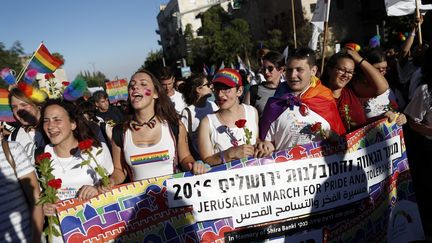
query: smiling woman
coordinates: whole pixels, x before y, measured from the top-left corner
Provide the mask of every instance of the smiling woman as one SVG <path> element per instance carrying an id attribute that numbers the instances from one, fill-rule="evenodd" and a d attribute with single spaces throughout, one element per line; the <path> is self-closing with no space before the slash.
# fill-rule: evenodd
<path id="1" fill-rule="evenodd" d="M 182 171 L 191 171 L 196 174 L 200 174 L 206 171 L 204 165 L 196 162 L 191 155 L 188 147 L 186 130 L 174 108 L 162 84 L 153 74 L 146 70 L 140 70 L 132 75 L 128 88 L 128 92 L 129 96 L 128 103 L 130 113 L 129 120 L 122 124 L 117 125 L 113 130 L 113 136 L 112 151 L 115 171 L 110 177 L 110 186 L 98 188 L 104 192 L 109 191 L 112 186 L 123 183 L 128 174 L 132 181 L 136 181 L 160 176 L 173 174 Z"/>
<path id="2" fill-rule="evenodd" d="M 98 191 L 96 187 L 102 178 L 94 169 L 100 165 L 108 171 L 108 173 L 112 173 L 114 168 L 109 150 L 106 144 L 100 142 L 95 139 L 93 133 L 89 128 L 84 117 L 78 112 L 74 104 L 63 100 L 48 100 L 41 110 L 41 116 L 43 131 L 50 141 L 45 147 L 43 152 L 51 154 L 52 162 L 53 176 L 62 180 L 62 184 L 57 193 L 58 198 L 61 200 L 77 197 L 82 200 L 88 199 L 97 195 Z M 91 138 L 93 142 L 91 147 L 86 150 L 93 155 L 94 160 L 90 159 L 88 154 L 82 152 L 78 148 L 79 142 L 87 140 Z M 46 203 L 43 206 L 44 214 L 48 216 L 54 215 L 56 204 Z M 54 242 L 63 242 L 62 237 L 55 237 Z"/>

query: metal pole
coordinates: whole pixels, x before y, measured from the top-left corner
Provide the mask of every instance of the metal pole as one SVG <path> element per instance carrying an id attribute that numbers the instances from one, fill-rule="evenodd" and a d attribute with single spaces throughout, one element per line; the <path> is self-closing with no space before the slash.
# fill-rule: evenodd
<path id="1" fill-rule="evenodd" d="M 418 28 L 418 38 L 419 46 L 422 46 L 422 37 L 421 26 L 419 23 Z M 422 17 L 420 16 L 419 5 L 418 0 L 416 0 L 416 14 L 417 18 L 418 18 Z"/>
<path id="2" fill-rule="evenodd" d="M 327 44 L 327 35 L 328 23 L 326 20 L 324 23 L 323 44 L 322 51 L 322 55 L 320 71 L 320 75 L 322 75 L 324 70 L 325 56 L 325 52 Z"/>
<path id="3" fill-rule="evenodd" d="M 293 31 L 294 47 L 296 49 L 297 49 L 297 45 L 296 32 L 295 15 L 295 13 L 294 0 L 291 0 L 292 10 L 292 15 Z"/>

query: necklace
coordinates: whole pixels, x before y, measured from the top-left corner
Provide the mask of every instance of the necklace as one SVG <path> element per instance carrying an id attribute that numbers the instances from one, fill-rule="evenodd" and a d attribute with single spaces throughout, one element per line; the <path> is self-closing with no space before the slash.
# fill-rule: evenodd
<path id="1" fill-rule="evenodd" d="M 150 129 L 154 128 L 156 124 L 155 113 L 148 121 L 143 123 L 139 123 L 139 122 L 135 120 L 135 117 L 130 123 L 130 124 L 135 131 L 137 131 L 141 129 L 144 125 L 148 126 Z"/>
<path id="2" fill-rule="evenodd" d="M 62 169 L 62 173 L 65 174 L 66 172 L 67 166 L 70 165 L 74 158 L 74 156 L 72 156 L 71 159 L 67 160 L 64 166 L 63 165 L 62 160 L 63 159 L 58 157 L 56 160 L 61 167 Z"/>

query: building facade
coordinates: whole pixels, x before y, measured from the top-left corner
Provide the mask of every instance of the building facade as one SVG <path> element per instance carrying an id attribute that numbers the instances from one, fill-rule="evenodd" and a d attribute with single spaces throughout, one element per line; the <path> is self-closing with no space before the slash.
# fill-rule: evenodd
<path id="1" fill-rule="evenodd" d="M 249 23 L 252 39 L 255 42 L 269 39 L 269 30 L 276 29 L 281 30 L 286 43 L 292 46 L 294 39 L 294 22 L 296 30 L 296 40 L 297 46 L 306 46 L 310 38 L 310 20 L 314 12 L 317 0 L 243 0 L 240 9 L 231 12 L 232 16 L 244 19 Z M 330 47 L 340 42 L 351 41 L 364 45 L 376 34 L 383 36 L 383 21 L 385 14 L 384 1 L 366 0 L 332 0 L 329 19 L 329 42 Z M 232 11 L 232 0 L 171 0 L 165 5 L 161 5 L 157 19 L 159 28 L 156 32 L 160 34 L 160 42 L 165 58 L 176 60 L 186 56 L 186 45 L 184 35 L 185 26 L 191 24 L 194 38 L 199 38 L 197 31 L 201 26 L 201 19 L 197 16 L 214 5 L 219 4 L 227 11 Z M 294 16 L 291 8 L 294 4 Z"/>
<path id="2" fill-rule="evenodd" d="M 158 13 L 157 20 L 159 29 L 155 31 L 160 35 L 160 41 L 159 43 L 162 47 L 164 57 L 170 60 L 177 60 L 186 56 L 186 42 L 184 36 L 184 32 L 188 24 L 190 24 L 192 28 L 193 38 L 199 38 L 197 31 L 202 25 L 201 20 L 198 16 L 213 6 L 220 5 L 226 10 L 228 10 L 229 0 L 171 0 L 165 5 L 161 5 L 159 15 Z"/>

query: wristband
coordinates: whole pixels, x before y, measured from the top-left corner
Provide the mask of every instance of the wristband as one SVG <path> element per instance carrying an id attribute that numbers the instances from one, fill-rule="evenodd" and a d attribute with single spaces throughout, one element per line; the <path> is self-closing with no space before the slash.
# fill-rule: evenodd
<path id="1" fill-rule="evenodd" d="M 365 58 L 362 58 L 360 62 L 359 61 L 358 65 L 361 66 L 362 62 L 365 61 Z"/>
<path id="2" fill-rule="evenodd" d="M 416 33 L 415 32 L 411 32 L 410 36 L 411 36 L 415 37 L 416 35 Z"/>

